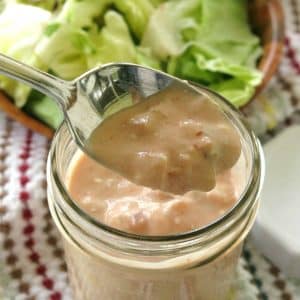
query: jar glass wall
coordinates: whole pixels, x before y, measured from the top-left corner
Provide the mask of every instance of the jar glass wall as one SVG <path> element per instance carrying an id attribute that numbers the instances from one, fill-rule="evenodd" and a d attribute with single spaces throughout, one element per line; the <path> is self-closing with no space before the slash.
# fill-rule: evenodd
<path id="1" fill-rule="evenodd" d="M 245 159 L 245 166 L 246 186 L 235 206 L 221 218 L 205 227 L 190 232 L 167 236 L 140 236 L 124 232 L 110 227 L 92 218 L 79 208 L 69 195 L 66 188 L 66 176 L 74 155 L 80 151 L 73 141 L 65 124 L 59 129 L 53 141 L 48 160 L 47 172 L 48 188 L 48 200 L 51 214 L 63 238 L 69 276 L 75 300 L 134 300 L 143 299 L 163 300 L 188 299 L 215 300 L 230 299 L 231 289 L 236 267 L 244 239 L 253 225 L 258 205 L 258 198 L 262 183 L 263 173 L 263 161 L 261 149 L 259 143 L 251 131 L 244 124 L 240 115 L 221 99 L 212 94 L 218 104 L 240 133 L 242 144 L 242 153 Z"/>

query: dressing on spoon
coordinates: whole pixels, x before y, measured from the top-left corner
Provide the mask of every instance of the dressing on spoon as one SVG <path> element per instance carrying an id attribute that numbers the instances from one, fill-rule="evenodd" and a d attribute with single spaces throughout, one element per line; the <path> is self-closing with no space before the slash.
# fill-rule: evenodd
<path id="1" fill-rule="evenodd" d="M 176 194 L 183 194 L 192 190 L 210 191 L 215 187 L 217 175 L 232 167 L 240 157 L 241 145 L 239 134 L 217 105 L 212 102 L 207 96 L 202 95 L 191 89 L 184 88 L 173 83 L 168 87 L 150 96 L 146 100 L 112 115 L 93 132 L 87 145 L 111 167 L 126 178 L 137 184 Z"/>

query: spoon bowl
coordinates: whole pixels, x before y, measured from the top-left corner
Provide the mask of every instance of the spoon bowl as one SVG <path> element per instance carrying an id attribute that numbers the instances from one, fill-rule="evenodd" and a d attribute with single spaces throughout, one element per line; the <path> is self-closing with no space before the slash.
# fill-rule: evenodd
<path id="1" fill-rule="evenodd" d="M 111 63 L 91 70 L 72 81 L 67 107 L 67 116 L 72 126 L 73 133 L 83 149 L 86 145 L 86 142 L 89 138 L 94 130 L 109 116 L 125 108 L 130 107 L 140 101 L 146 100 L 150 96 L 164 89 L 173 84 L 194 90 L 194 88 L 183 81 L 167 74 L 156 70 L 138 65 L 127 63 Z"/>
<path id="2" fill-rule="evenodd" d="M 156 70 L 138 65 L 127 63 L 113 63 L 94 68 L 72 81 L 66 81 L 54 76 L 31 67 L 4 55 L 0 53 L 0 73 L 6 76 L 13 78 L 26 84 L 55 100 L 62 110 L 70 130 L 76 142 L 84 152 L 88 152 L 89 155 L 95 157 L 86 147 L 86 142 L 93 131 L 108 115 L 107 110 L 112 111 L 112 104 L 115 112 L 134 103 L 127 101 L 125 105 L 124 101 L 124 97 L 133 93 L 145 99 L 149 96 L 165 88 L 172 83 L 176 82 L 177 84 L 189 87 L 189 85 L 183 81 L 167 74 Z"/>

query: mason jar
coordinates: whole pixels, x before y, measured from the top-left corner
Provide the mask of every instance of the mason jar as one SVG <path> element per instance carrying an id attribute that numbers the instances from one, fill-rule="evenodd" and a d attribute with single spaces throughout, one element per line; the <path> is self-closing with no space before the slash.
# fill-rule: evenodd
<path id="1" fill-rule="evenodd" d="M 65 123 L 59 128 L 52 143 L 47 164 L 48 202 L 52 217 L 62 236 L 69 278 L 72 289 L 74 300 L 220 300 L 234 299 L 234 292 L 232 288 L 235 277 L 235 272 L 242 248 L 244 240 L 252 226 L 257 212 L 264 171 L 263 156 L 259 142 L 251 130 L 246 126 L 242 116 L 236 110 L 215 94 L 210 95 L 231 121 L 240 134 L 242 146 L 242 154 L 245 160 L 245 171 L 244 175 L 245 185 L 238 201 L 225 215 L 206 226 L 190 232 L 161 236 L 144 236 L 128 233 L 108 226 L 94 219 L 81 209 L 71 198 L 66 187 L 66 181 L 68 170 L 74 156 L 80 151 L 74 142 Z"/>

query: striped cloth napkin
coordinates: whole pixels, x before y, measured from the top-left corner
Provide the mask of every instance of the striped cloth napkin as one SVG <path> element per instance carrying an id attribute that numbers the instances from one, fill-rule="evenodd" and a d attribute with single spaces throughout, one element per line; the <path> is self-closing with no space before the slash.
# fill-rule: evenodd
<path id="1" fill-rule="evenodd" d="M 62 246 L 59 235 L 52 221 L 47 207 L 45 170 L 49 141 L 45 138 L 31 131 L 0 113 L 0 300 L 72 300 L 67 278 Z M 295 122 L 300 123 L 300 0 L 284 0 L 283 4 L 285 9 L 287 28 L 283 61 L 276 75 L 265 92 L 254 101 L 247 109 L 246 114 L 250 124 L 260 137 L 265 142 L 287 126 Z M 235 284 L 234 296 L 238 300 L 254 300 L 258 299 L 283 300 L 300 299 L 300 281 L 286 278 L 282 272 L 259 253 L 252 245 L 251 240 L 246 243 L 238 268 L 238 274 Z"/>

